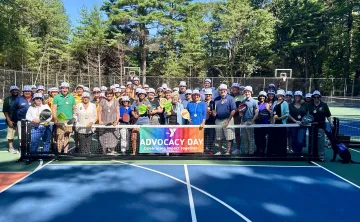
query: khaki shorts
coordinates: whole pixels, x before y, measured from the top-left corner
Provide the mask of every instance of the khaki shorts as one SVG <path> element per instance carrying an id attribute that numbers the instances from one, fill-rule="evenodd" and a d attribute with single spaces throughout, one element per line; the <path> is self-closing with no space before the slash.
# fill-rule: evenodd
<path id="1" fill-rule="evenodd" d="M 16 127 L 10 127 L 8 126 L 7 130 L 7 134 L 6 139 L 11 140 L 12 140 L 16 137 L 15 136 L 17 129 Z"/>
<path id="2" fill-rule="evenodd" d="M 217 140 L 221 140 L 225 137 L 227 141 L 234 140 L 235 138 L 235 129 L 233 128 L 227 128 L 223 127 L 225 128 L 216 128 L 216 138 Z M 222 125 L 222 122 L 225 120 L 219 121 L 221 120 L 216 120 L 215 123 L 217 125 Z M 232 118 L 228 125 L 234 125 L 234 119 Z"/>
<path id="3" fill-rule="evenodd" d="M 56 134 L 59 135 L 67 133 L 71 133 L 73 129 L 73 128 L 74 127 L 70 126 L 57 125 L 56 128 Z"/>

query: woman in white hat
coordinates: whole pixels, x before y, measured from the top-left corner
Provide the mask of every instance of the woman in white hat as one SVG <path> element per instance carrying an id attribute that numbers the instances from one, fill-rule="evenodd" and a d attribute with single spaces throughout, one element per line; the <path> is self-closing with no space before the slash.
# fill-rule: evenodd
<path id="1" fill-rule="evenodd" d="M 169 113 L 165 112 L 164 111 L 166 121 L 166 125 L 182 125 L 184 124 L 184 120 L 181 115 L 182 110 L 184 109 L 183 105 L 179 102 L 179 94 L 177 93 L 172 93 L 171 96 L 171 101 L 172 105 L 171 109 Z"/>
<path id="2" fill-rule="evenodd" d="M 76 106 L 75 113 L 74 117 L 77 123 L 76 126 L 77 139 L 80 141 L 78 143 L 79 147 L 78 152 L 84 154 L 89 154 L 90 152 L 94 153 L 95 151 L 96 150 L 91 150 L 92 146 L 92 138 L 94 130 L 91 126 L 96 123 L 97 117 L 97 111 L 96 104 L 90 102 L 90 93 L 86 92 L 83 92 L 81 96 L 82 98 L 82 102 L 78 103 Z"/>
<path id="3" fill-rule="evenodd" d="M 49 152 L 50 150 L 50 143 L 52 128 L 49 124 L 49 123 L 52 118 L 51 115 L 48 119 L 47 118 L 43 124 L 40 124 L 40 115 L 42 111 L 47 110 L 50 112 L 50 107 L 46 104 L 44 104 L 44 101 L 43 94 L 39 93 L 35 93 L 33 96 L 31 105 L 27 111 L 26 116 L 26 120 L 30 121 L 31 123 L 31 133 L 30 152 L 37 152 L 39 147 L 39 143 L 41 139 L 43 143 L 43 148 L 42 152 Z"/>
<path id="4" fill-rule="evenodd" d="M 274 155 L 282 157 L 285 157 L 287 154 L 287 129 L 285 126 L 283 127 L 270 128 L 269 135 L 268 147 L 267 151 L 267 155 L 271 156 Z M 289 114 L 289 107 L 288 103 L 284 101 L 285 94 L 285 90 L 278 90 L 277 93 L 277 102 L 276 100 L 272 109 L 272 123 L 275 124 L 286 124 Z"/>
<path id="5" fill-rule="evenodd" d="M 296 91 L 294 94 L 294 99 L 293 103 L 289 104 L 289 109 L 290 113 L 289 120 L 293 123 L 301 124 L 302 119 L 308 112 L 308 107 L 306 103 L 302 102 L 303 97 L 303 93 L 300 91 Z M 306 145 L 306 128 L 302 127 L 293 127 L 289 129 L 291 130 L 292 145 L 292 150 L 296 153 L 301 153 L 303 149 Z"/>
<path id="6" fill-rule="evenodd" d="M 100 106 L 98 115 L 99 119 L 99 124 L 110 125 L 117 126 L 120 118 L 119 103 L 113 98 L 114 94 L 110 89 L 105 94 L 106 98 L 100 102 Z M 119 137 L 119 133 L 118 129 L 114 128 L 99 128 L 99 138 L 102 149 L 104 155 L 108 154 L 112 155 L 115 154 L 115 148 L 117 144 Z"/>
<path id="7" fill-rule="evenodd" d="M 189 111 L 190 115 L 189 125 L 200 125 L 205 126 L 207 106 L 206 105 L 204 102 L 201 102 L 201 99 L 199 90 L 193 90 L 192 95 L 192 101 L 188 103 L 186 109 Z"/>
<path id="8" fill-rule="evenodd" d="M 261 115 L 264 113 L 269 113 L 270 115 L 270 107 L 268 103 L 266 102 L 267 94 L 265 91 L 261 91 L 258 96 L 258 103 L 259 115 L 256 121 L 254 122 L 257 124 L 269 124 L 269 120 L 270 116 L 268 115 Z M 269 128 L 254 128 L 254 134 L 256 149 L 255 155 L 258 156 L 264 156 L 266 148 L 266 136 L 268 132 Z"/>
<path id="9" fill-rule="evenodd" d="M 120 112 L 120 125 L 128 125 L 131 123 L 127 121 L 125 121 L 123 120 L 124 114 L 126 114 L 131 117 L 131 112 L 132 110 L 130 104 L 130 98 L 127 96 L 123 96 L 120 101 L 120 108 L 119 106 Z M 130 129 L 126 128 L 121 128 L 120 131 L 120 145 L 121 153 L 124 155 L 127 149 L 128 150 L 129 148 L 128 141 L 130 133 Z"/>

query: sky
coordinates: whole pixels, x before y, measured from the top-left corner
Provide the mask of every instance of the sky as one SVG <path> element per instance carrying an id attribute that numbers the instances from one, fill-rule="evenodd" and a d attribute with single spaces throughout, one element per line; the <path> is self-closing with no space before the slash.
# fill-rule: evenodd
<path id="1" fill-rule="evenodd" d="M 90 8 L 92 7 L 92 5 L 96 4 L 100 6 L 102 5 L 103 0 L 62 0 L 64 4 L 66 11 L 66 12 L 69 16 L 71 22 L 75 27 L 78 23 L 77 21 L 79 18 L 79 12 L 81 8 L 85 6 L 85 7 Z"/>

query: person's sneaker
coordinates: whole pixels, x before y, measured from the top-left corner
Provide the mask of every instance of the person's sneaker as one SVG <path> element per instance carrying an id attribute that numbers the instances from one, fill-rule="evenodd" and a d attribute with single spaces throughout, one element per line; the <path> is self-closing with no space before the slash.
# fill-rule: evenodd
<path id="1" fill-rule="evenodd" d="M 218 152 L 213 155 L 222 155 L 222 153 L 220 152 Z"/>
<path id="2" fill-rule="evenodd" d="M 235 149 L 232 153 L 232 155 L 240 155 L 241 153 L 241 151 L 239 149 Z"/>
<path id="3" fill-rule="evenodd" d="M 19 152 L 13 148 L 12 148 L 8 150 L 9 153 L 14 154 L 18 154 Z"/>

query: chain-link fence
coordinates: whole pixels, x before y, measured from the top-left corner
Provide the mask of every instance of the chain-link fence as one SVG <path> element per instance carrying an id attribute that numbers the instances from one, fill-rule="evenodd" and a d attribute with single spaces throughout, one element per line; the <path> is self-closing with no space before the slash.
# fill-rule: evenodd
<path id="1" fill-rule="evenodd" d="M 306 93 L 319 89 L 324 96 L 333 97 L 348 97 L 358 98 L 360 95 L 360 79 L 325 78 L 310 78 L 306 80 L 302 78 L 292 78 L 284 81 L 280 78 L 270 77 L 210 77 L 213 86 L 217 87 L 222 83 L 228 84 L 228 86 L 235 82 L 245 86 L 249 85 L 253 87 L 254 95 L 256 95 L 261 91 L 266 89 L 268 85 L 272 83 L 285 90 L 292 90 L 290 91 L 300 90 Z M 72 87 L 81 84 L 91 88 L 99 86 L 99 77 L 96 75 L 89 75 L 85 74 L 72 75 L 56 73 L 50 77 L 46 76 L 40 79 L 37 74 L 33 72 L 19 71 L 0 69 L 0 98 L 2 99 L 8 95 L 8 90 L 11 85 L 16 85 L 20 87 L 30 84 L 43 85 L 47 88 L 52 87 L 59 86 L 62 81 L 68 81 Z M 177 87 L 180 81 L 186 81 L 189 89 L 203 88 L 203 80 L 206 78 L 194 77 L 186 77 L 146 76 L 146 83 L 143 77 L 141 83 L 150 85 L 150 87 L 155 88 L 159 87 L 164 83 L 168 84 L 168 86 L 172 88 Z M 105 75 L 101 77 L 102 84 L 106 85 L 121 84 L 119 75 Z M 129 78 L 125 78 L 123 84 L 127 81 L 132 81 Z"/>

